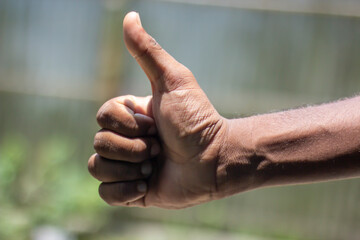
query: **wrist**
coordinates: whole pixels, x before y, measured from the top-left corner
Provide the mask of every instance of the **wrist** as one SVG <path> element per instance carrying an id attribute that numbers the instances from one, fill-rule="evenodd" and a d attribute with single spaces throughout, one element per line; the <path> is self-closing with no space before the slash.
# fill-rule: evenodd
<path id="1" fill-rule="evenodd" d="M 216 174 L 217 192 L 217 198 L 223 198 L 238 193 L 254 189 L 260 186 L 260 176 L 257 170 L 259 165 L 262 161 L 262 158 L 256 155 L 255 147 L 253 137 L 254 117 L 248 117 L 250 118 L 232 119 L 224 119 L 225 131 L 224 141 L 219 152 L 219 154 Z"/>

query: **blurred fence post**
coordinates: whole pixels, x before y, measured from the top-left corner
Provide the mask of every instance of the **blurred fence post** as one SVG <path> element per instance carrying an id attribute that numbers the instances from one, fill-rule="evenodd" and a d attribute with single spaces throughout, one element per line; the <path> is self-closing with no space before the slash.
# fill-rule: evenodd
<path id="1" fill-rule="evenodd" d="M 116 1 L 110 0 L 105 0 L 104 4 L 103 29 L 101 38 L 99 60 L 99 73 L 98 80 L 96 85 L 97 99 L 101 101 L 105 101 L 116 96 L 123 82 L 123 69 L 124 71 L 123 57 L 122 24 L 127 2 L 126 0 L 120 0 Z"/>

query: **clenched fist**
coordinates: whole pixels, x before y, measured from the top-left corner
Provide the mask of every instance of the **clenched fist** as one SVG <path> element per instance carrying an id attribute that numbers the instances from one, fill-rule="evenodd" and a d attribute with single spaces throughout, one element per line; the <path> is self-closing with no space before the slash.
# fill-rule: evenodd
<path id="1" fill-rule="evenodd" d="M 151 82 L 152 96 L 145 97 L 125 96 L 118 97 L 108 101 L 100 109 L 97 115 L 97 121 L 102 128 L 95 136 L 94 146 L 97 153 L 90 158 L 88 164 L 89 170 L 93 176 L 102 182 L 99 191 L 102 198 L 111 205 L 139 206 L 143 207 L 152 206 L 167 208 L 182 208 L 208 201 L 216 197 L 217 185 L 216 175 L 219 156 L 227 128 L 226 120 L 219 115 L 199 86 L 191 72 L 167 53 L 142 27 L 137 13 L 131 12 L 124 18 L 124 37 L 127 48 L 142 68 Z"/>

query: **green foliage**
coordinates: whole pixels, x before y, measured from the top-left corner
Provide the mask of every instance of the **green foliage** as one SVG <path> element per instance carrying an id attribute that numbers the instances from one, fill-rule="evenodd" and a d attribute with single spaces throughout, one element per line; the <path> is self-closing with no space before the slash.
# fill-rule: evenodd
<path id="1" fill-rule="evenodd" d="M 3 134 L 0 141 L 0 199 L 1 203 L 0 216 L 0 239 L 20 239 L 29 235 L 30 230 L 34 227 L 41 224 L 51 224 L 60 225 L 73 231 L 86 231 L 92 228 L 101 226 L 101 211 L 104 211 L 104 205 L 100 200 L 97 193 L 97 181 L 93 180 L 87 172 L 87 166 L 86 159 L 79 153 L 80 145 L 77 139 L 59 132 L 45 137 L 36 142 L 31 142 L 29 138 L 18 132 Z"/>

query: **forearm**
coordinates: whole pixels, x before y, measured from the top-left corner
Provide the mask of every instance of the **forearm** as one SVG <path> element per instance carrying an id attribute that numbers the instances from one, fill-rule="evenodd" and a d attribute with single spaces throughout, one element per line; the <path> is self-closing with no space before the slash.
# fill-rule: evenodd
<path id="1" fill-rule="evenodd" d="M 262 115 L 228 121 L 228 130 L 226 146 L 222 156 L 225 161 L 220 159 L 218 174 L 218 187 L 227 194 L 231 194 L 253 188 L 259 187 L 321 181 L 343 178 L 360 177 L 360 97 L 351 98 L 333 103 L 276 113 Z M 248 182 L 247 186 L 242 183 Z"/>

